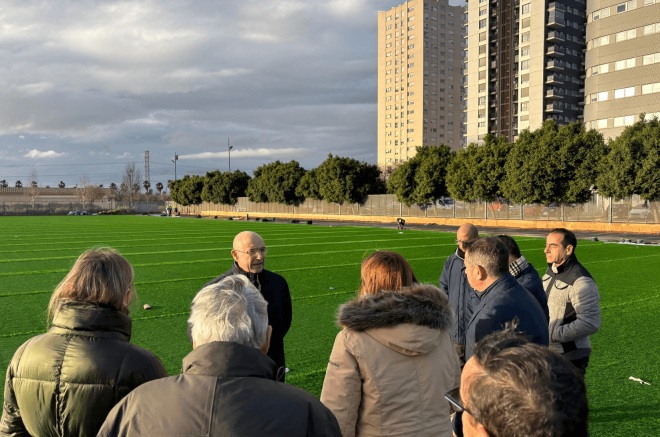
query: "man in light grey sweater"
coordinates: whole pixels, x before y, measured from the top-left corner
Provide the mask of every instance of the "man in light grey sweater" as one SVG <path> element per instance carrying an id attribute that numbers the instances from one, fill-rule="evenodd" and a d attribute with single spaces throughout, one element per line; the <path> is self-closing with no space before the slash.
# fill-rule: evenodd
<path id="1" fill-rule="evenodd" d="M 549 267 L 542 279 L 545 292 L 548 297 L 550 348 L 563 355 L 569 360 L 584 374 L 588 365 L 592 349 L 589 337 L 600 329 L 601 319 L 598 288 L 590 273 L 578 261 L 575 255 L 577 240 L 574 234 L 570 231 L 562 228 L 552 230 L 547 238 L 545 252 Z"/>

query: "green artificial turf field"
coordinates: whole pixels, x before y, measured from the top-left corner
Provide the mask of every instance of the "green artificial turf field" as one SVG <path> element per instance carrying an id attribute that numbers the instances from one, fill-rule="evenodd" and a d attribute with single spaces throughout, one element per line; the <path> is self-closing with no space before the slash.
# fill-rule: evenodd
<path id="1" fill-rule="evenodd" d="M 319 396 L 329 355 L 338 329 L 333 322 L 337 307 L 353 297 L 360 282 L 360 262 L 368 253 L 380 249 L 396 250 L 408 259 L 420 281 L 436 284 L 446 257 L 454 251 L 455 234 L 426 231 L 396 231 L 394 223 L 390 229 L 351 226 L 333 227 L 290 224 L 132 216 L 74 216 L 70 217 L 0 217 L 0 368 L 5 369 L 16 349 L 30 337 L 45 332 L 46 310 L 50 294 L 83 250 L 96 246 L 110 246 L 119 250 L 134 266 L 139 305 L 133 308 L 133 342 L 154 351 L 162 360 L 170 374 L 179 373 L 182 358 L 192 349 L 185 332 L 191 299 L 204 283 L 229 269 L 231 262 L 230 251 L 234 235 L 241 230 L 252 230 L 261 234 L 269 248 L 266 267 L 288 279 L 293 299 L 293 323 L 285 342 L 287 364 L 291 370 L 286 381 Z M 660 248 L 581 241 L 577 251 L 578 258 L 589 269 L 599 286 L 601 295 L 602 325 L 600 332 L 592 337 L 594 351 L 587 375 L 593 436 L 660 436 L 660 382 L 658 364 L 660 349 L 657 336 L 660 332 L 659 295 Z M 541 271 L 545 269 L 544 240 L 520 236 L 517 240 L 526 257 Z M 644 386 L 628 380 L 629 376 L 640 377 L 654 385 Z M 144 303 L 150 303 L 152 311 L 142 310 Z"/>

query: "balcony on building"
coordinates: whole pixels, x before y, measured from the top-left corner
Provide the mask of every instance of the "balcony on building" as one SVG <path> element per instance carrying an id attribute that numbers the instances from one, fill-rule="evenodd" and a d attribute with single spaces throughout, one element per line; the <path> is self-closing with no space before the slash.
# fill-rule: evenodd
<path id="1" fill-rule="evenodd" d="M 554 113 L 561 113 L 563 112 L 562 105 L 559 103 L 550 103 L 552 104 L 547 104 L 546 107 L 545 112 Z"/>
<path id="2" fill-rule="evenodd" d="M 547 40 L 551 42 L 564 42 L 566 37 L 564 33 L 556 31 L 552 31 L 547 33 Z"/>
<path id="3" fill-rule="evenodd" d="M 544 96 L 548 99 L 563 99 L 564 93 L 562 89 L 558 88 L 551 87 L 546 90 L 546 96 Z"/>
<path id="4" fill-rule="evenodd" d="M 546 63 L 546 67 L 548 70 L 555 71 L 563 71 L 565 64 L 563 61 L 552 59 L 554 60 L 550 60 Z"/>
<path id="5" fill-rule="evenodd" d="M 561 46 L 557 45 L 550 45 L 547 50 L 546 55 L 549 56 L 560 57 L 565 55 L 565 48 Z"/>
<path id="6" fill-rule="evenodd" d="M 548 15 L 548 19 L 547 26 L 551 28 L 557 29 L 561 28 L 565 26 L 565 21 L 563 17 L 563 12 L 560 12 L 550 11 Z"/>
<path id="7" fill-rule="evenodd" d="M 553 2 L 548 5 L 548 10 L 551 11 L 555 10 L 557 11 L 566 12 L 566 8 L 563 4 L 555 2 Z"/>

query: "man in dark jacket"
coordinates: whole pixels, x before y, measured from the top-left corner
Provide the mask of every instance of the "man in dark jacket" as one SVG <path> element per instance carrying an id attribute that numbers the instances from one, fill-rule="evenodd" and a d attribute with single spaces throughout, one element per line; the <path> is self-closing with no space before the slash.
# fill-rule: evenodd
<path id="1" fill-rule="evenodd" d="M 521 254 L 519 247 L 516 242 L 511 236 L 504 235 L 497 236 L 501 239 L 509 251 L 509 271 L 518 281 L 522 285 L 537 299 L 546 316 L 546 320 L 549 320 L 549 313 L 547 299 L 543 286 L 543 283 L 537 271 L 532 264 L 528 262 L 525 256 Z"/>
<path id="2" fill-rule="evenodd" d="M 598 287 L 591 275 L 578 261 L 574 253 L 577 246 L 577 239 L 571 231 L 561 228 L 552 231 L 547 237 L 545 253 L 548 264 L 548 268 L 542 280 L 548 299 L 548 304 L 550 313 L 549 324 L 550 348 L 561 354 L 570 361 L 585 375 L 590 356 L 592 350 L 589 336 L 596 333 L 600 329 L 601 318 Z"/>
<path id="3" fill-rule="evenodd" d="M 295 437 L 318 436 L 341 436 L 340 428 L 332 412 L 313 396 L 301 389 L 276 381 L 277 366 L 266 354 L 272 331 L 268 324 L 267 303 L 245 275 L 233 275 L 202 289 L 193 300 L 190 319 L 194 350 L 183 359 L 182 374 L 145 384 L 125 398 L 111 411 L 99 433 L 98 437 L 123 436 L 139 437 L 146 436 L 278 436 Z"/>
<path id="4" fill-rule="evenodd" d="M 471 243 L 467 249 L 465 261 L 467 278 L 480 300 L 466 326 L 465 342 L 465 356 L 466 362 L 472 356 L 474 347 L 477 342 L 490 333 L 503 329 L 505 323 L 519 318 L 518 329 L 530 338 L 532 342 L 547 346 L 549 342 L 548 336 L 547 323 L 542 309 L 538 302 L 508 271 L 508 250 L 502 241 L 496 237 L 485 237 Z"/>
<path id="5" fill-rule="evenodd" d="M 292 314 L 292 302 L 287 282 L 283 277 L 264 268 L 267 249 L 263 240 L 257 233 L 245 231 L 238 234 L 234 240 L 232 254 L 234 261 L 231 269 L 206 284 L 204 287 L 217 283 L 226 277 L 232 275 L 244 275 L 261 293 L 268 303 L 268 319 L 273 331 L 268 355 L 277 365 L 283 369 L 279 374 L 284 381 L 285 358 L 284 349 L 284 338 L 291 326 Z M 192 341 L 190 325 L 188 332 L 191 343 Z"/>
<path id="6" fill-rule="evenodd" d="M 439 281 L 439 288 L 443 290 L 447 293 L 451 305 L 454 311 L 454 318 L 451 330 L 451 335 L 462 365 L 465 365 L 464 352 L 463 348 L 465 343 L 465 325 L 470 318 L 473 310 L 473 306 L 478 303 L 478 299 L 466 278 L 464 261 L 465 253 L 465 246 L 478 238 L 478 231 L 476 227 L 470 223 L 466 223 L 459 228 L 457 234 L 456 243 L 458 246 L 454 254 L 447 258 L 442 271 Z"/>

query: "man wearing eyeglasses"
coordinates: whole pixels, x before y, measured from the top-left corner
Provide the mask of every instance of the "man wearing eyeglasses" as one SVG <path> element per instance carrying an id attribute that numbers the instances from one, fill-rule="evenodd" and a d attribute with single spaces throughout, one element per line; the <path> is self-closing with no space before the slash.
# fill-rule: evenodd
<path id="1" fill-rule="evenodd" d="M 454 312 L 454 318 L 451 331 L 451 335 L 462 365 L 465 364 L 464 354 L 465 334 L 465 327 L 472 314 L 473 308 L 477 305 L 479 300 L 467 279 L 465 272 L 465 249 L 467 244 L 479 238 L 477 229 L 472 223 L 465 223 L 457 230 L 457 237 L 455 241 L 458 246 L 454 254 L 448 257 L 444 265 L 439 281 L 440 288 L 447 293 Z"/>
<path id="2" fill-rule="evenodd" d="M 292 305 L 290 293 L 287 282 L 283 277 L 264 268 L 266 256 L 268 250 L 261 236 L 251 231 L 245 231 L 238 234 L 233 241 L 233 249 L 231 253 L 234 260 L 231 269 L 206 284 L 203 288 L 219 282 L 226 277 L 232 275 L 245 275 L 250 281 L 261 293 L 267 302 L 268 323 L 272 328 L 270 347 L 267 354 L 277 365 L 279 369 L 277 376 L 279 381 L 284 381 L 285 363 L 284 345 L 283 340 L 291 325 L 292 315 Z M 190 326 L 188 332 L 190 337 L 191 331 Z"/>
<path id="3" fill-rule="evenodd" d="M 474 354 L 465 365 L 461 377 L 461 386 L 444 395 L 459 419 L 454 421 L 454 435 L 469 437 L 510 436 L 546 437 L 553 436 L 589 436 L 588 414 L 589 410 L 585 384 L 581 374 L 567 359 L 546 347 L 532 343 L 523 335 L 517 332 L 516 322 L 508 323 L 505 329 L 486 336 L 475 346 Z"/>

